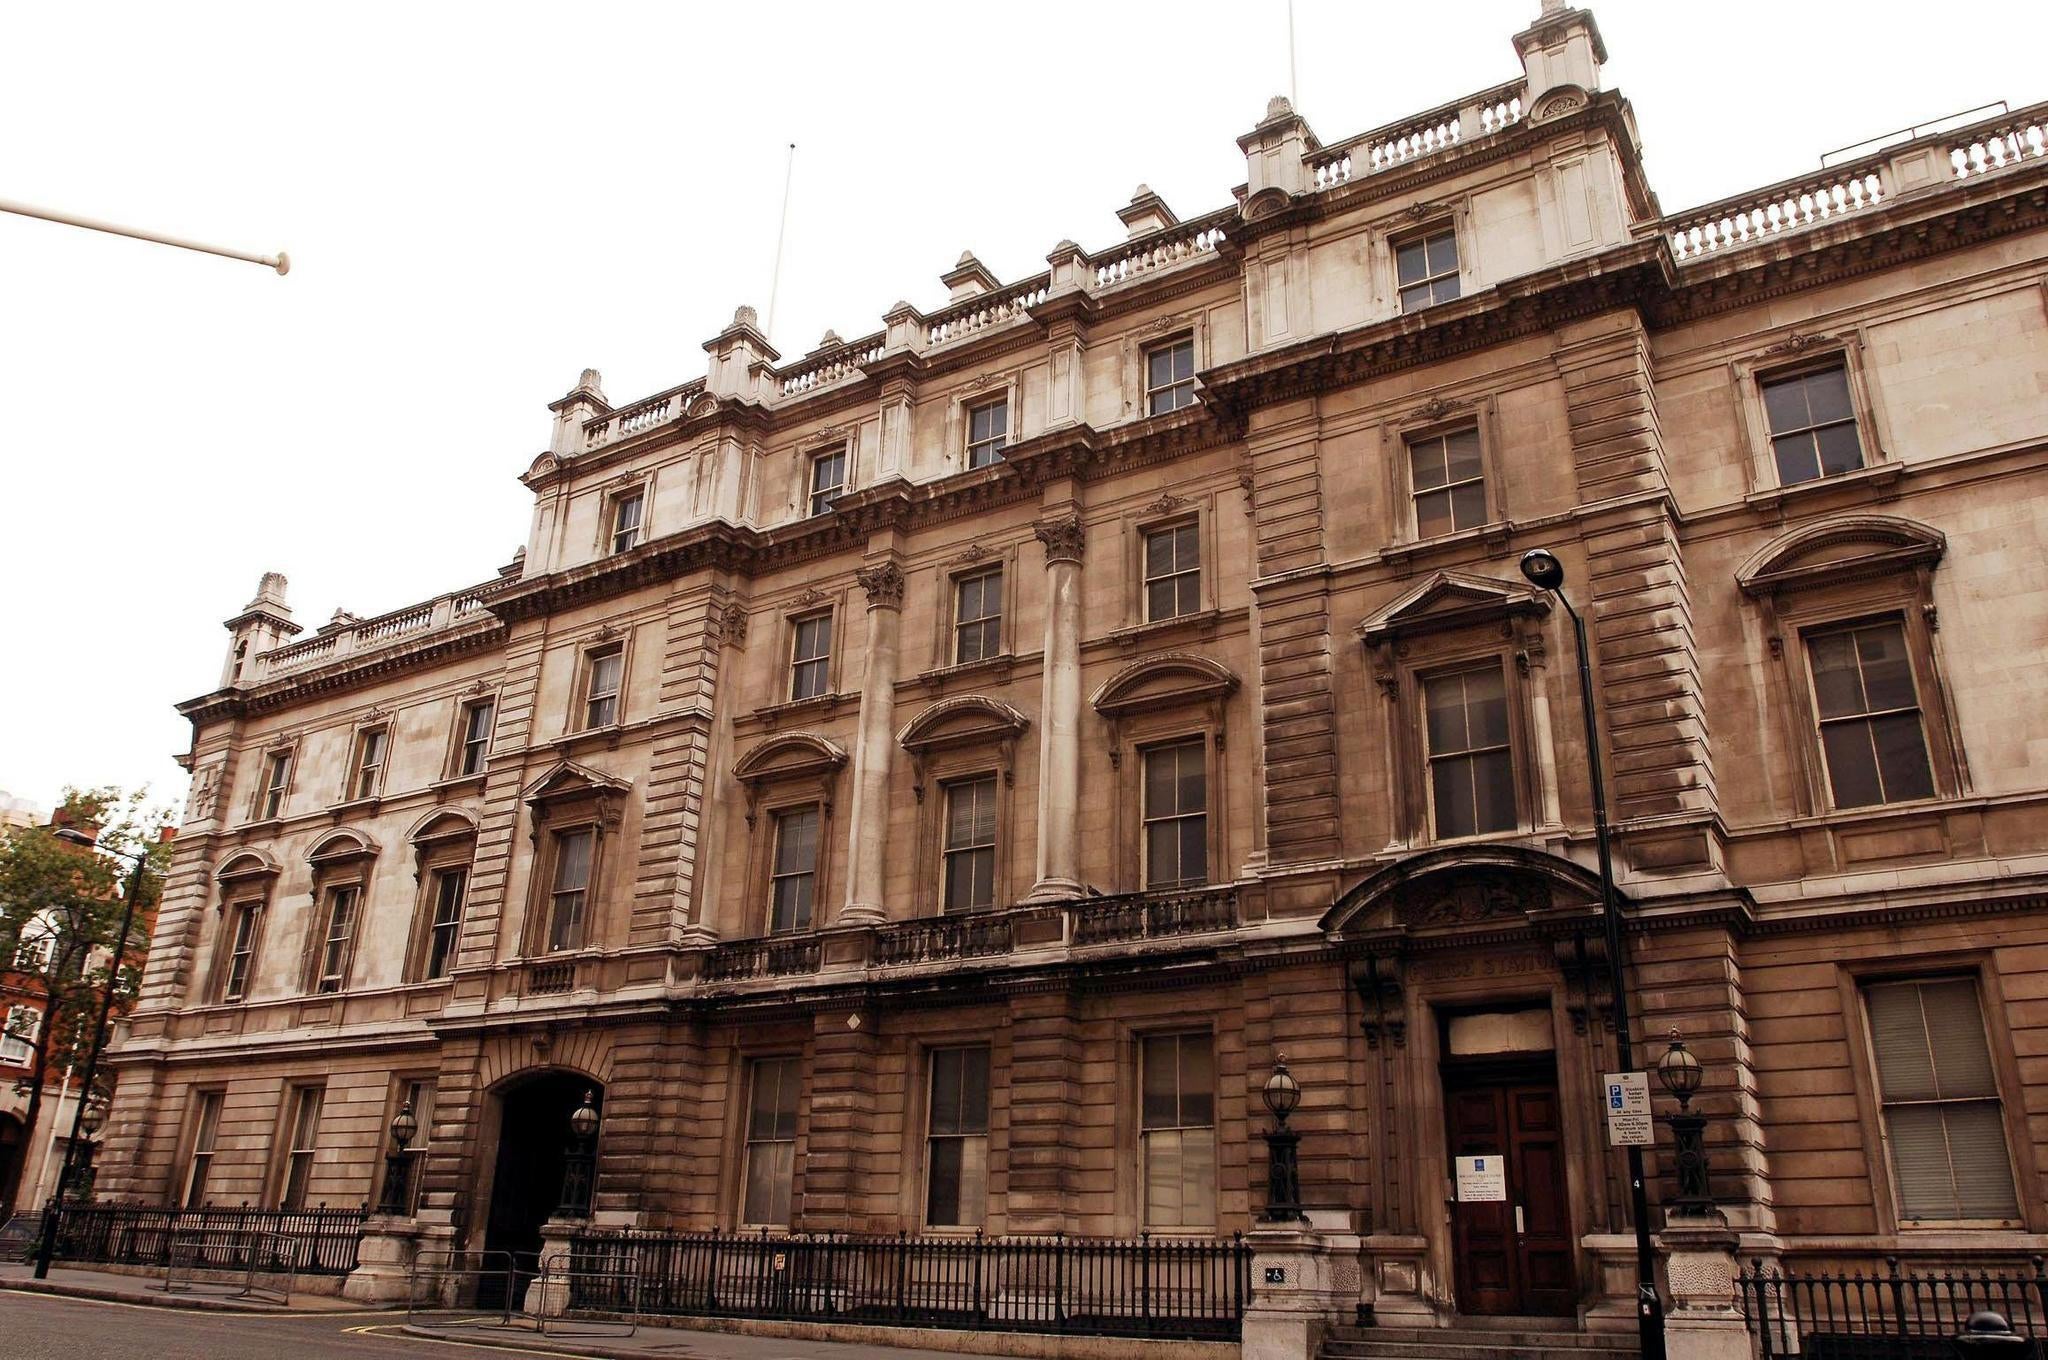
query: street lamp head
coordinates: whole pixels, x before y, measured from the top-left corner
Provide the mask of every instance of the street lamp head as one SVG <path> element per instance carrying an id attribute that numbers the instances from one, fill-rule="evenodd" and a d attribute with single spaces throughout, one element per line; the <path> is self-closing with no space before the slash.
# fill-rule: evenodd
<path id="1" fill-rule="evenodd" d="M 1525 578 L 1538 589 L 1553 591 L 1561 587 L 1565 578 L 1564 566 L 1549 549 L 1537 548 L 1526 552 L 1520 560 L 1520 569 Z"/>
<path id="2" fill-rule="evenodd" d="M 1278 1054 L 1273 1071 L 1262 1088 L 1262 1097 L 1269 1111 L 1282 1126 L 1288 1117 L 1298 1106 L 1301 1096 L 1301 1088 L 1289 1071 L 1283 1054 Z"/>
<path id="3" fill-rule="evenodd" d="M 405 1150 L 418 1132 L 418 1119 L 409 1102 L 404 1104 L 394 1117 L 389 1127 L 390 1136 L 396 1149 L 401 1152 Z"/>
<path id="4" fill-rule="evenodd" d="M 91 848 L 96 847 L 97 843 L 95 838 L 84 833 L 73 827 L 66 826 L 55 829 L 52 834 L 55 838 L 69 843 Z"/>
<path id="5" fill-rule="evenodd" d="M 592 1137 L 598 1128 L 599 1116 L 595 1106 L 595 1090 L 586 1090 L 582 1103 L 571 1115 L 569 1120 L 572 1133 L 580 1140 L 586 1141 Z"/>
<path id="6" fill-rule="evenodd" d="M 1678 1031 L 1674 1028 L 1671 1032 L 1669 1047 L 1658 1065 L 1659 1078 L 1668 1091 L 1677 1097 L 1682 1105 L 1688 1105 L 1691 1097 L 1701 1086 L 1703 1079 L 1703 1068 L 1698 1058 L 1687 1049 Z"/>

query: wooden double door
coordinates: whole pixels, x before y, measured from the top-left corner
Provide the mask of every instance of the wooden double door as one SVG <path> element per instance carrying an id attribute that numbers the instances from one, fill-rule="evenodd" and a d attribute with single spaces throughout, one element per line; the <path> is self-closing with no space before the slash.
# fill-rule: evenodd
<path id="1" fill-rule="evenodd" d="M 1528 1316 L 1573 1314 L 1577 1298 L 1573 1241 L 1560 1104 L 1554 1071 L 1480 1069 L 1462 1072 L 1447 1068 L 1443 1075 L 1450 1156 L 1498 1158 L 1505 1175 L 1506 1197 L 1501 1200 L 1455 1203 L 1452 1208 L 1456 1304 L 1462 1314 Z"/>

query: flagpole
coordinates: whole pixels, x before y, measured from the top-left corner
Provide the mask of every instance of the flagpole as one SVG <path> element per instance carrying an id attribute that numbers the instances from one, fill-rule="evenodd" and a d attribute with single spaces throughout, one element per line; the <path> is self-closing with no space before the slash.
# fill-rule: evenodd
<path id="1" fill-rule="evenodd" d="M 791 141 L 787 150 L 784 190 L 774 263 L 764 332 L 772 342 L 789 207 L 794 155 L 796 144 Z"/>
<path id="2" fill-rule="evenodd" d="M 180 237 L 168 235 L 4 199 L 0 199 L 0 211 L 76 227 L 263 265 L 272 268 L 281 276 L 289 272 L 290 263 L 288 255 L 281 251 L 274 255 L 258 255 Z"/>

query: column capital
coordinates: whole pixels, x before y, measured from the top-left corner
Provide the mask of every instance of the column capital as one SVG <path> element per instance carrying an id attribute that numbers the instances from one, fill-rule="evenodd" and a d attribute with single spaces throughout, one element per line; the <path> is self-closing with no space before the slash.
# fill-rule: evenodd
<path id="1" fill-rule="evenodd" d="M 1083 562 L 1085 549 L 1085 532 L 1079 516 L 1069 516 L 1039 523 L 1034 528 L 1035 537 L 1045 546 L 1045 558 L 1048 566 L 1061 561 L 1079 563 Z"/>
<path id="2" fill-rule="evenodd" d="M 856 580 L 866 594 L 870 608 L 883 608 L 900 609 L 905 589 L 905 577 L 899 565 L 892 558 L 873 566 L 858 568 L 855 573 Z"/>

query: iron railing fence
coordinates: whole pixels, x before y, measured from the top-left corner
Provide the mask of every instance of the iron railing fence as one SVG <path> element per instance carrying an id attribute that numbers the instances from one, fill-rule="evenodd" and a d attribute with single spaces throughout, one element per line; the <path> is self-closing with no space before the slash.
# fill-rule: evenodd
<path id="1" fill-rule="evenodd" d="M 1882 1269 L 1805 1272 L 1768 1267 L 1759 1259 L 1742 1269 L 1738 1283 L 1742 1310 L 1763 1360 L 1797 1355 L 1812 1360 L 1948 1360 L 1961 1352 L 1953 1343 L 1973 1313 L 1988 1309 L 2003 1315 L 2015 1333 L 2032 1341 L 2034 1360 L 2048 1356 L 2048 1268 L 2036 1255 L 2028 1267 L 1903 1269 L 1898 1257 L 1887 1257 Z"/>
<path id="2" fill-rule="evenodd" d="M 301 1274 L 344 1275 L 355 1269 L 367 1212 L 364 1208 L 260 1209 L 246 1207 L 185 1209 L 113 1204 L 66 1205 L 58 1213 L 56 1256 L 68 1262 L 164 1266 L 175 1262 L 183 1268 L 289 1270 Z"/>
<path id="3" fill-rule="evenodd" d="M 572 1239 L 569 1267 L 569 1306 L 575 1310 L 829 1321 L 967 1329 L 1186 1339 L 1238 1340 L 1250 1293 L 1251 1248 L 1238 1236 L 1229 1240 L 1142 1238 L 1135 1240 L 725 1233 L 681 1234 L 590 1232 Z"/>

